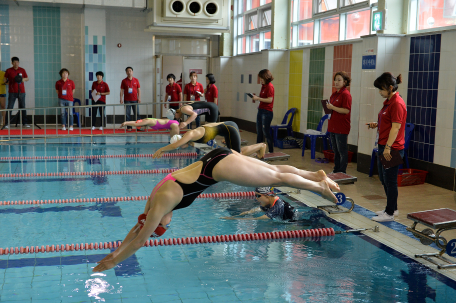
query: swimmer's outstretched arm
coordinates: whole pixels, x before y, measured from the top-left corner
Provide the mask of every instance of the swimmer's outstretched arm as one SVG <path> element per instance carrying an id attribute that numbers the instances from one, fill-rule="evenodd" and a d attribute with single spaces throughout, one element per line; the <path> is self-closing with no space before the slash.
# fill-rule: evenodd
<path id="1" fill-rule="evenodd" d="M 170 151 L 178 148 L 186 144 L 193 139 L 195 132 L 194 130 L 190 130 L 192 131 L 187 131 L 181 139 L 176 142 L 172 144 L 170 144 L 159 149 L 154 153 L 153 158 L 161 158 L 164 152 Z"/>
<path id="2" fill-rule="evenodd" d="M 251 218 L 246 218 L 230 217 L 223 217 L 220 219 L 231 220 L 259 220 L 270 219 L 267 215 L 263 215 L 263 216 Z"/>
<path id="3" fill-rule="evenodd" d="M 156 122 L 156 120 L 152 120 L 146 119 L 148 120 L 143 120 L 140 122 L 130 121 L 126 121 L 121 124 L 121 127 L 129 126 L 136 127 L 144 126 L 149 125 L 154 126 Z M 155 123 L 151 122 L 154 121 Z"/>
<path id="4" fill-rule="evenodd" d="M 111 260 L 116 257 L 119 253 L 125 249 L 130 242 L 135 239 L 139 232 L 140 231 L 139 224 L 136 224 L 130 231 L 122 242 L 120 246 L 113 252 L 109 254 L 104 258 L 100 261 L 98 263 L 106 262 L 107 261 Z"/>
<path id="5" fill-rule="evenodd" d="M 185 128 L 185 127 L 196 119 L 198 115 L 193 111 L 193 107 L 190 105 L 186 106 L 184 106 L 180 109 L 182 113 L 188 115 L 189 117 L 185 122 L 181 122 L 180 125 L 180 129 Z"/>
<path id="6" fill-rule="evenodd" d="M 266 218 L 263 218 L 264 216 L 259 217 L 255 218 L 237 218 L 240 216 L 248 215 L 257 213 L 262 211 L 260 207 L 256 207 L 248 211 L 242 212 L 240 214 L 230 217 L 221 217 L 221 219 L 232 220 L 253 220 L 262 219 L 266 219 L 268 218 L 266 215 Z"/>

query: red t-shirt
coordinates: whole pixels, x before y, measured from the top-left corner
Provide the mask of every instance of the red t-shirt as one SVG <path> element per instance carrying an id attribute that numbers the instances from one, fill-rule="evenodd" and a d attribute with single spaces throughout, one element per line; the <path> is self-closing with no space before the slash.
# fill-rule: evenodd
<path id="1" fill-rule="evenodd" d="M 404 149 L 405 139 L 405 131 L 407 112 L 406 106 L 404 101 L 397 91 L 391 98 L 390 100 L 385 100 L 383 104 L 384 104 L 378 115 L 378 127 L 379 137 L 378 144 L 382 145 L 386 145 L 392 125 L 392 123 L 400 123 L 401 126 L 395 141 L 392 145 L 392 149 L 400 150 Z"/>
<path id="2" fill-rule="evenodd" d="M 343 134 L 349 134 L 351 126 L 351 112 L 352 98 L 350 92 L 344 86 L 339 92 L 335 92 L 331 95 L 330 99 L 330 103 L 335 106 L 340 108 L 344 108 L 349 110 L 349 114 L 343 114 L 339 113 L 334 110 L 332 111 L 330 119 L 328 122 L 328 131 L 332 133 Z"/>
<path id="3" fill-rule="evenodd" d="M 173 85 L 170 84 L 166 86 L 166 94 L 168 94 L 168 96 L 171 96 L 171 101 L 183 101 L 181 100 L 179 95 L 182 91 L 181 87 L 176 83 L 173 83 Z M 179 103 L 170 103 L 171 106 L 179 106 Z"/>
<path id="4" fill-rule="evenodd" d="M 92 91 L 95 90 L 98 92 L 103 93 L 110 92 L 110 90 L 108 84 L 102 80 L 99 84 L 98 81 L 94 81 L 92 85 Z M 106 95 L 100 95 L 100 98 L 97 100 L 104 103 L 106 103 Z M 93 99 L 91 95 L 90 94 L 90 98 Z"/>
<path id="5" fill-rule="evenodd" d="M 58 97 L 59 99 L 63 99 L 69 101 L 74 101 L 73 96 L 73 90 L 75 89 L 75 85 L 73 81 L 74 80 L 68 79 L 64 81 L 61 79 L 56 82 L 55 87 L 55 88 L 58 92 Z"/>
<path id="6" fill-rule="evenodd" d="M 259 109 L 264 109 L 272 112 L 273 111 L 274 95 L 274 87 L 272 83 L 270 81 L 270 83 L 263 85 L 259 96 L 261 98 L 267 98 L 272 97 L 272 102 L 270 103 L 262 102 L 260 101 Z"/>
<path id="7" fill-rule="evenodd" d="M 214 99 L 217 98 L 218 98 L 218 90 L 215 84 L 209 84 L 207 87 L 207 88 L 205 96 L 207 102 L 213 102 L 214 104 Z"/>
<path id="8" fill-rule="evenodd" d="M 9 93 L 18 93 L 18 86 L 14 79 L 15 78 L 17 74 L 22 74 L 23 79 L 24 78 L 28 78 L 28 76 L 26 72 L 23 68 L 20 67 L 16 70 L 12 67 L 6 70 L 4 77 L 8 79 L 9 87 Z M 19 90 L 20 88 L 20 93 L 25 93 L 24 81 L 20 85 Z"/>
<path id="9" fill-rule="evenodd" d="M 204 93 L 204 89 L 202 85 L 202 84 L 198 83 L 197 81 L 195 85 L 192 85 L 192 83 L 188 83 L 185 87 L 184 92 L 187 96 L 186 100 L 183 101 L 191 101 L 191 95 L 194 95 L 195 97 L 195 101 L 200 101 L 200 95 L 196 93 L 198 91 L 202 93 Z"/>
<path id="10" fill-rule="evenodd" d="M 124 101 L 138 101 L 138 88 L 139 90 L 140 86 L 139 80 L 133 77 L 132 78 L 131 80 L 127 78 L 123 79 L 121 85 L 121 89 L 125 90 L 124 91 Z"/>

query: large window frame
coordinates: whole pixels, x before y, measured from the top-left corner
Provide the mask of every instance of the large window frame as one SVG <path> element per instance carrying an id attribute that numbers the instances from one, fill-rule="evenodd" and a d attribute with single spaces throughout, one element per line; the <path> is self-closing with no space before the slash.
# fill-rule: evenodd
<path id="1" fill-rule="evenodd" d="M 409 5 L 409 12 L 408 10 L 409 21 L 407 25 L 407 33 L 410 34 L 420 33 L 427 32 L 433 32 L 447 30 L 452 30 L 456 29 L 456 25 L 441 26 L 437 27 L 432 27 L 428 28 L 418 29 L 419 25 L 419 7 L 420 1 L 418 0 L 410 0 Z M 453 15 L 456 11 L 456 7 L 455 5 Z"/>
<path id="2" fill-rule="evenodd" d="M 290 48 L 299 48 L 304 46 L 299 45 L 298 34 L 299 36 L 299 26 L 303 24 L 313 23 L 313 39 L 312 44 L 321 44 L 321 21 L 336 17 L 339 17 L 339 27 L 338 34 L 339 32 L 338 40 L 333 42 L 348 40 L 346 39 L 347 25 L 347 15 L 359 11 L 370 10 L 369 31 L 370 35 L 372 32 L 370 24 L 372 17 L 372 12 L 376 10 L 378 0 L 365 0 L 358 3 L 344 4 L 350 0 L 332 0 L 338 5 L 335 8 L 323 11 L 319 11 L 319 7 L 324 3 L 326 3 L 331 0 L 312 0 L 312 17 L 298 21 L 299 15 L 299 0 L 290 0 L 290 4 L 291 8 L 290 12 L 291 28 L 292 36 L 291 34 Z"/>
<path id="3" fill-rule="evenodd" d="M 233 56 L 261 51 L 263 49 L 267 49 L 265 42 L 265 34 L 271 32 L 272 26 L 272 3 L 265 0 L 260 0 L 260 7 L 249 9 L 250 2 L 247 2 L 247 11 L 242 12 L 243 5 L 242 5 L 245 0 L 236 0 L 234 3 L 234 13 L 235 11 L 234 19 L 235 19 L 233 31 Z M 258 50 L 256 45 L 251 45 L 252 37 L 258 41 Z M 243 26 L 244 29 L 243 34 L 240 30 L 239 26 Z M 267 44 L 270 48 L 271 43 Z M 245 46 L 245 52 L 243 51 Z"/>

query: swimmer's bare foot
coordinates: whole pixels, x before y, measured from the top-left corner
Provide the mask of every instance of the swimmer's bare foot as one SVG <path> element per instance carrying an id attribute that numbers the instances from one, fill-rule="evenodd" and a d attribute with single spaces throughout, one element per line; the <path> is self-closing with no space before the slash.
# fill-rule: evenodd
<path id="1" fill-rule="evenodd" d="M 320 170 L 316 172 L 316 173 L 318 177 L 318 181 L 326 180 L 328 183 L 329 187 L 333 190 L 341 191 L 339 186 L 336 182 L 329 178 L 323 170 Z"/>
<path id="2" fill-rule="evenodd" d="M 263 159 L 266 152 L 266 146 L 267 148 L 266 144 L 262 143 L 262 145 L 260 149 L 257 154 L 257 156 L 259 159 Z"/>
<path id="3" fill-rule="evenodd" d="M 327 181 L 325 180 L 319 182 L 322 188 L 322 192 L 321 193 L 322 197 L 334 203 L 337 203 L 337 199 L 334 194 L 333 194 Z"/>

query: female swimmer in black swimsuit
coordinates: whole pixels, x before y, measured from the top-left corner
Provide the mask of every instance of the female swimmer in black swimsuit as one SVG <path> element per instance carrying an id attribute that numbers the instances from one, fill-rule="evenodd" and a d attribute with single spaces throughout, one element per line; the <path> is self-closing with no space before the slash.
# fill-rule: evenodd
<path id="1" fill-rule="evenodd" d="M 241 139 L 238 126 L 235 122 L 230 121 L 226 121 L 221 123 L 208 123 L 195 129 L 187 131 L 181 139 L 174 143 L 161 148 L 154 153 L 154 158 L 160 158 L 164 152 L 173 150 L 191 142 L 202 143 L 206 143 L 211 140 L 215 139 L 216 136 L 223 136 L 225 140 L 227 147 L 243 155 L 248 156 L 256 153 L 259 159 L 263 158 L 266 151 L 266 144 L 262 143 L 244 147 L 241 148 Z"/>
<path id="2" fill-rule="evenodd" d="M 146 204 L 144 213 L 139 216 L 137 224 L 133 227 L 117 250 L 103 258 L 92 271 L 99 272 L 110 269 L 129 257 L 142 247 L 150 236 L 161 236 L 166 230 L 165 226 L 171 221 L 172 211 L 189 206 L 204 190 L 220 181 L 227 181 L 238 185 L 251 187 L 268 186 L 285 186 L 314 191 L 320 193 L 322 197 L 332 202 L 338 202 L 331 190 L 340 190 L 339 186 L 327 177 L 323 170 L 315 172 L 310 172 L 284 165 L 278 166 L 270 165 L 259 160 L 234 153 L 229 148 L 217 148 L 208 153 L 198 161 L 165 177 L 154 189 Z"/>

